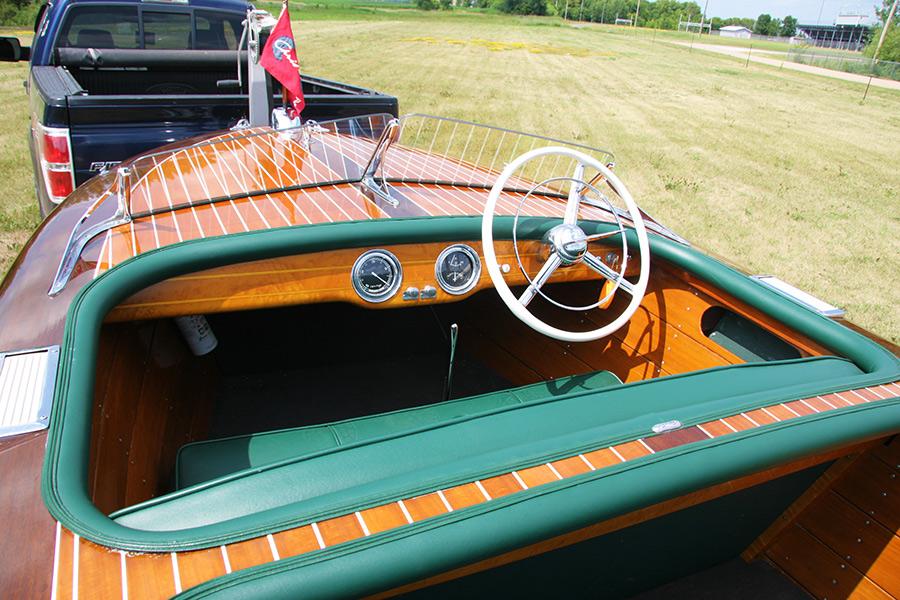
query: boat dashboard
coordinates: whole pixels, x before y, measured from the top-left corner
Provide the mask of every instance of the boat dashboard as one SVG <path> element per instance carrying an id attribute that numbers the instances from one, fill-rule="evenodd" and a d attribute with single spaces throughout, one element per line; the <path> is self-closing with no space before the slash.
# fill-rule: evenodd
<path id="1" fill-rule="evenodd" d="M 494 287 L 482 266 L 484 258 L 481 240 L 406 244 L 391 244 L 370 248 L 347 248 L 233 264 L 174 277 L 147 287 L 116 306 L 107 317 L 107 322 L 113 322 L 325 302 L 347 302 L 371 308 L 396 308 L 458 301 L 479 291 Z M 511 286 L 525 286 L 546 260 L 546 249 L 540 241 L 527 241 L 516 245 L 509 241 L 497 241 L 497 258 Z M 621 246 L 608 246 L 596 252 L 609 267 L 618 270 L 626 260 L 625 276 L 635 276 L 640 270 L 639 257 L 623 252 Z M 551 282 L 582 281 L 599 281 L 599 275 L 585 265 L 576 265 L 556 272 Z"/>

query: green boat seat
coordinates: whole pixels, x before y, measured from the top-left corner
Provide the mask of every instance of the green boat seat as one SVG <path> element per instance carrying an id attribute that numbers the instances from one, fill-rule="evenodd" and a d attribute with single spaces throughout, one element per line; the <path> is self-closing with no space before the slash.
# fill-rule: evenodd
<path id="1" fill-rule="evenodd" d="M 175 489 L 182 489 L 240 471 L 323 450 L 431 425 L 450 419 L 482 412 L 501 407 L 583 391 L 596 390 L 622 384 L 621 379 L 606 370 L 567 377 L 517 388 L 381 414 L 326 424 L 288 429 L 191 443 L 181 447 L 177 455 L 175 469 Z"/>
<path id="2" fill-rule="evenodd" d="M 506 392 L 522 396 L 511 404 L 462 415 L 470 399 L 382 416 L 386 427 L 368 431 L 366 440 L 338 444 L 337 439 L 327 448 L 244 469 L 122 509 L 109 515 L 118 525 L 166 536 L 188 535 L 215 544 L 229 531 L 259 532 L 275 523 L 297 524 L 320 521 L 381 504 L 387 500 L 408 497 L 498 475 L 614 443 L 650 436 L 656 424 L 677 421 L 685 427 L 784 401 L 851 387 L 870 378 L 849 360 L 826 356 L 768 363 L 747 363 L 594 390 L 576 391 L 577 379 Z M 659 464 L 683 455 L 712 454 L 709 464 L 723 465 L 730 479 L 744 467 L 736 469 L 748 443 L 767 450 L 771 437 L 794 443 L 793 428 L 823 430 L 842 439 L 846 418 L 836 419 L 844 410 L 854 415 L 869 410 L 868 404 L 771 424 L 727 436 L 676 447 L 634 460 L 620 469 L 600 470 L 604 478 Z M 458 416 L 388 434 L 393 415 L 443 409 L 457 404 Z M 618 500 L 631 503 L 627 496 L 654 483 L 660 470 L 653 468 L 654 476 L 630 487 Z M 772 449 L 771 457 L 785 458 L 783 451 Z M 669 483 L 686 479 L 682 474 L 666 479 Z M 371 419 L 354 419 L 361 427 Z M 819 444 L 830 444 L 828 434 Z M 704 485 L 722 481 L 708 478 Z M 800 451 L 790 456 L 809 456 Z M 663 495 L 667 483 L 657 490 Z"/>

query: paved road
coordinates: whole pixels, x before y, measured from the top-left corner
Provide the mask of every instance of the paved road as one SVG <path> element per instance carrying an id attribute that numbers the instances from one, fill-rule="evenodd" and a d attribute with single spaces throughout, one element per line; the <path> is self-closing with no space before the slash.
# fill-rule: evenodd
<path id="1" fill-rule="evenodd" d="M 749 51 L 743 48 L 710 44 L 699 44 L 695 43 L 692 48 L 734 56 L 746 60 L 749 54 L 752 61 L 777 67 L 789 69 L 846 80 L 863 84 L 867 84 L 869 80 L 867 76 L 828 69 L 757 55 L 757 51 Z M 900 90 L 900 81 L 872 78 L 870 86 Z M 690 44 L 682 42 L 676 42 L 684 46 L 690 46 Z M 771 51 L 758 51 L 769 53 Z"/>

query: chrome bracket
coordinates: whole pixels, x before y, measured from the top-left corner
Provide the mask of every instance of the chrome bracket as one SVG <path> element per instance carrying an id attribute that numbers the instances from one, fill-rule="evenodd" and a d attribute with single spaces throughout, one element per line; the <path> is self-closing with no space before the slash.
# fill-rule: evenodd
<path id="1" fill-rule="evenodd" d="M 383 176 L 384 157 L 391 144 L 399 140 L 400 124 L 399 119 L 392 119 L 385 128 L 368 163 L 365 168 L 360 184 L 374 194 L 394 207 L 399 207 L 399 202 L 391 193 L 391 188 L 382 175 L 381 181 L 376 179 L 376 172 L 381 168 Z"/>
<path id="2" fill-rule="evenodd" d="M 82 216 L 72 230 L 61 261 L 51 286 L 48 292 L 48 296 L 54 296 L 60 293 L 65 287 L 86 244 L 99 233 L 132 221 L 128 208 L 130 204 L 131 178 L 131 170 L 127 167 L 118 167 L 117 172 L 117 205 L 115 214 L 81 231 L 83 225 L 107 197 L 102 197 L 95 201 Z"/>

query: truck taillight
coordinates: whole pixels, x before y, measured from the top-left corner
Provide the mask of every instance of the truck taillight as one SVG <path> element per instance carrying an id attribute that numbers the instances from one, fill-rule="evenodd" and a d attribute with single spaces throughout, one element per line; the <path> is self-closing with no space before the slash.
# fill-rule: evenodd
<path id="1" fill-rule="evenodd" d="M 74 190 L 75 185 L 69 133 L 68 128 L 50 128 L 42 125 L 33 118 L 32 132 L 39 157 L 40 168 L 48 195 L 51 201 L 58 204 Z"/>

